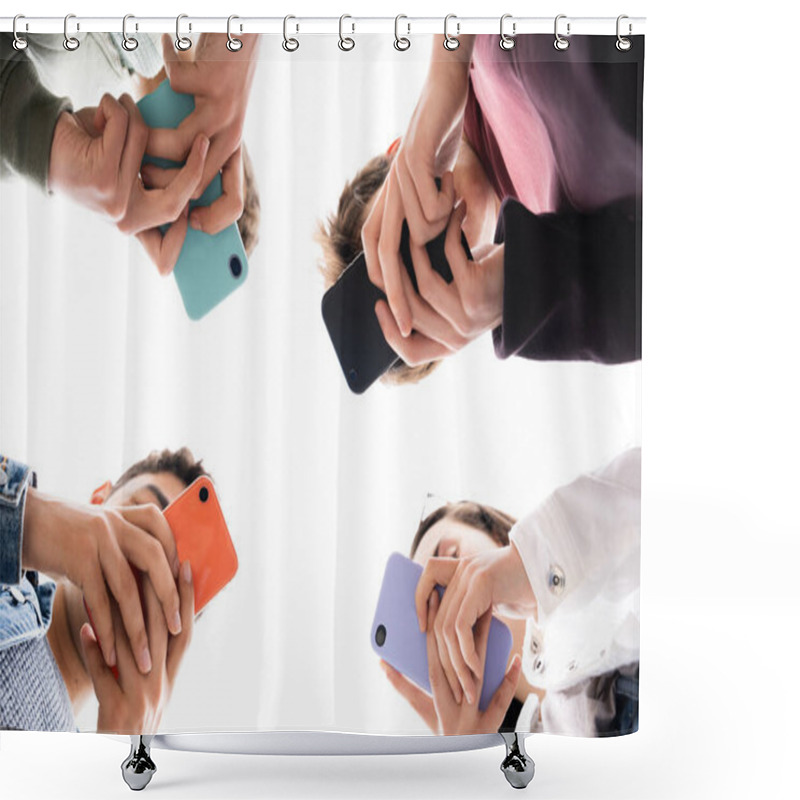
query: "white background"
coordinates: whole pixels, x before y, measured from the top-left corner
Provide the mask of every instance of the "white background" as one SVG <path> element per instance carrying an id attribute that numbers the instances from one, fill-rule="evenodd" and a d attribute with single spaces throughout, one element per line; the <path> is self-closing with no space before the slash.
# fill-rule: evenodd
<path id="1" fill-rule="evenodd" d="M 502 12 L 612 16 L 622 12 L 648 16 L 645 90 L 645 285 L 643 394 L 644 488 L 642 603 L 642 709 L 640 734 L 617 741 L 581 741 L 543 737 L 528 742 L 539 769 L 530 791 L 542 797 L 593 797 L 792 796 L 797 784 L 792 771 L 798 703 L 793 672 L 800 607 L 794 564 L 800 552 L 795 508 L 798 434 L 794 347 L 800 331 L 794 304 L 798 258 L 789 243 L 795 227 L 798 164 L 792 135 L 790 78 L 797 70 L 787 43 L 771 36 L 770 24 L 792 30 L 786 10 L 749 19 L 733 9 L 715 18 L 692 17 L 690 4 L 671 3 L 667 12 L 643 0 L 635 9 L 575 2 L 569 9 L 513 7 L 497 9 L 466 1 L 456 9 L 437 3 L 388 9 L 383 13 L 487 15 Z M 159 774 L 148 791 L 172 797 L 348 796 L 485 797 L 509 791 L 498 771 L 500 750 L 448 756 L 298 760 L 158 753 Z M 3 797 L 29 792 L 105 797 L 124 790 L 117 767 L 126 746 L 100 737 L 3 734 L 0 763 Z M 309 2 L 270 13 L 375 13 L 366 2 L 339 9 Z M 136 13 L 177 13 L 187 9 L 142 3 Z M 252 5 L 233 8 L 203 7 L 206 14 L 246 13 Z M 41 3 L 35 13 L 66 14 L 60 3 Z M 85 3 L 79 13 L 100 13 L 101 6 Z"/>

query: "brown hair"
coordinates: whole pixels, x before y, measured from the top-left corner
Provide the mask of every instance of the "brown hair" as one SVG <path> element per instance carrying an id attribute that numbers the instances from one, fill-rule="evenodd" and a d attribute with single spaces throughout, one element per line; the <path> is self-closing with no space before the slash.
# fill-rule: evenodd
<path id="1" fill-rule="evenodd" d="M 151 452 L 148 456 L 131 465 L 116 482 L 111 489 L 112 493 L 137 476 L 146 473 L 152 474 L 165 472 L 173 474 L 187 486 L 201 476 L 211 477 L 202 464 L 202 460 L 196 460 L 190 450 L 185 446 L 176 451 L 166 449 Z"/>
<path id="2" fill-rule="evenodd" d="M 412 543 L 410 554 L 413 557 L 426 533 L 436 524 L 444 519 L 451 519 L 476 529 L 486 534 L 502 548 L 510 544 L 509 533 L 516 521 L 513 517 L 493 507 L 469 501 L 460 501 L 455 503 L 449 503 L 435 510 L 424 519 L 420 523 Z"/>
<path id="3" fill-rule="evenodd" d="M 260 197 L 251 160 L 245 144 L 241 143 L 244 193 L 242 214 L 237 221 L 238 227 L 246 254 L 250 256 L 258 241 L 258 233 L 260 221 Z"/>
<path id="4" fill-rule="evenodd" d="M 329 215 L 326 221 L 320 224 L 316 238 L 323 250 L 322 259 L 319 265 L 327 289 L 335 283 L 350 263 L 363 251 L 361 234 L 370 201 L 383 185 L 391 165 L 391 158 L 383 155 L 372 158 L 343 189 L 336 212 Z M 434 361 L 412 367 L 399 359 L 381 379 L 386 383 L 396 384 L 415 383 L 430 374 L 440 362 Z"/>

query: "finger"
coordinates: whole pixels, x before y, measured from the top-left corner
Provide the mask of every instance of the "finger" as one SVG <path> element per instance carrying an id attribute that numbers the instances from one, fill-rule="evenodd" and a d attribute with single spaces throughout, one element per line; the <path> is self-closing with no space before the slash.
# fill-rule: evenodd
<path id="1" fill-rule="evenodd" d="M 191 642 L 193 632 L 195 608 L 194 599 L 194 587 L 190 561 L 186 560 L 181 566 L 179 576 L 179 590 L 181 602 L 181 617 L 182 629 L 181 633 L 170 640 L 168 648 L 167 663 L 167 672 L 170 685 L 173 685 L 186 650 Z"/>
<path id="2" fill-rule="evenodd" d="M 141 185 L 125 219 L 119 226 L 124 232 L 132 234 L 177 220 L 190 199 L 202 175 L 202 168 L 209 144 L 208 138 L 204 135 L 199 135 L 195 141 L 188 159 L 169 185 L 163 189 L 145 190 Z"/>
<path id="3" fill-rule="evenodd" d="M 124 694 L 128 694 L 139 689 L 142 679 L 141 671 L 135 658 L 130 640 L 126 633 L 124 623 L 118 604 L 112 604 L 112 617 L 117 647 L 117 681 Z M 138 601 L 141 607 L 141 600 Z"/>
<path id="4" fill-rule="evenodd" d="M 141 166 L 141 176 L 144 184 L 147 189 L 164 189 L 176 178 L 181 168 L 165 168 L 159 167 L 151 163 Z"/>
<path id="5" fill-rule="evenodd" d="M 468 260 L 462 244 L 462 228 L 467 212 L 466 202 L 461 202 L 454 210 L 449 221 L 445 238 L 445 255 L 452 272 L 456 286 L 461 287 L 470 269 L 474 265 Z"/>
<path id="6" fill-rule="evenodd" d="M 463 661 L 465 668 L 471 671 L 476 677 L 479 683 L 482 681 L 484 660 L 480 650 L 479 628 L 476 628 L 477 610 L 468 591 L 465 591 L 463 598 L 460 602 L 454 626 L 458 650 Z M 485 613 L 491 614 L 491 610 Z"/>
<path id="7" fill-rule="evenodd" d="M 123 94 L 119 101 L 128 115 L 128 126 L 125 144 L 121 157 L 119 176 L 119 184 L 121 192 L 126 201 L 129 197 L 134 183 L 138 178 L 148 139 L 148 129 L 137 106 L 129 94 Z"/>
<path id="8" fill-rule="evenodd" d="M 396 182 L 396 170 L 392 168 L 387 179 L 386 196 L 381 223 L 378 244 L 378 258 L 388 304 L 403 337 L 408 337 L 412 330 L 411 310 L 404 289 L 403 274 L 407 272 L 400 253 L 401 236 L 404 219 L 404 210 L 402 204 L 402 196 Z"/>
<path id="9" fill-rule="evenodd" d="M 189 218 L 189 224 L 194 228 L 213 235 L 233 224 L 241 217 L 243 211 L 244 197 L 242 158 L 241 148 L 238 148 L 222 168 L 222 193 L 220 197 L 209 205 L 204 207 L 196 206 L 192 211 Z M 206 173 L 214 149 L 213 144 L 206 160 Z"/>
<path id="10" fill-rule="evenodd" d="M 414 366 L 441 359 L 452 354 L 452 350 L 439 342 L 431 339 L 417 332 L 412 332 L 410 336 L 403 337 L 391 312 L 385 301 L 379 300 L 375 307 L 375 312 L 385 339 L 394 352 L 409 366 Z"/>
<path id="11" fill-rule="evenodd" d="M 420 297 L 438 314 L 442 316 L 447 322 L 460 336 L 463 332 L 466 316 L 455 286 L 447 283 L 443 277 L 433 269 L 429 255 L 426 247 L 412 243 L 410 249 Z"/>
<path id="12" fill-rule="evenodd" d="M 403 155 L 406 160 L 407 167 L 413 181 L 422 211 L 426 220 L 433 224 L 440 223 L 439 231 L 445 228 L 443 222 L 448 218 L 455 202 L 453 172 L 445 172 L 441 177 L 441 189 L 437 188 L 430 166 L 417 159 L 409 159 Z"/>
<path id="13" fill-rule="evenodd" d="M 144 674 L 150 673 L 152 663 L 137 582 L 129 564 L 118 545 L 101 549 L 100 560 L 102 569 L 112 594 L 116 600 L 120 615 L 139 669 Z M 119 642 L 116 643 L 119 657 Z"/>
<path id="14" fill-rule="evenodd" d="M 199 198 L 216 175 L 220 172 L 230 159 L 241 148 L 241 136 L 236 136 L 231 130 L 211 136 L 211 144 L 203 171 L 203 175 L 199 185 L 195 192 L 193 199 Z M 205 127 L 203 131 L 207 132 Z"/>
<path id="15" fill-rule="evenodd" d="M 428 220 L 423 211 L 414 181 L 408 168 L 408 163 L 406 157 L 402 157 L 397 160 L 397 178 L 402 197 L 402 202 L 405 216 L 409 229 L 411 242 L 418 246 L 422 246 L 436 237 L 444 228 L 446 224 L 446 218 L 438 218 L 434 220 Z"/>
<path id="16" fill-rule="evenodd" d="M 415 684 L 386 662 L 381 660 L 380 665 L 392 686 L 412 707 L 434 733 L 438 733 L 438 719 L 432 698 Z"/>
<path id="17" fill-rule="evenodd" d="M 113 165 L 114 172 L 117 172 L 126 138 L 129 118 L 128 114 L 121 104 L 109 94 L 105 93 L 102 98 L 98 109 L 99 113 L 98 118 L 102 115 L 102 122 L 98 129 L 102 129 L 101 143 L 103 156 L 109 165 Z"/>
<path id="18" fill-rule="evenodd" d="M 207 93 L 207 88 L 204 83 L 199 65 L 191 59 L 183 58 L 184 53 L 176 52 L 172 39 L 165 33 L 162 37 L 162 51 L 165 68 L 171 87 L 175 92 L 194 95 Z"/>
<path id="19" fill-rule="evenodd" d="M 84 623 L 80 630 L 80 641 L 87 670 L 92 681 L 98 701 L 102 704 L 107 701 L 115 694 L 120 693 L 120 688 L 113 674 L 104 660 L 98 641 L 89 623 Z"/>
<path id="20" fill-rule="evenodd" d="M 161 601 L 157 594 L 153 583 L 149 576 L 141 575 L 142 602 L 145 612 L 149 643 L 155 667 L 159 670 L 166 661 L 169 633 Z"/>
<path id="21" fill-rule="evenodd" d="M 130 563 L 148 576 L 161 605 L 171 633 L 176 634 L 180 632 L 180 602 L 175 579 L 166 554 L 160 541 L 134 524 L 126 523 L 125 534 L 120 540 L 120 547 L 125 557 Z"/>
<path id="22" fill-rule="evenodd" d="M 521 672 L 521 659 L 519 654 L 515 654 L 501 684 L 494 694 L 482 717 L 483 726 L 487 732 L 493 732 L 499 729 L 516 692 Z"/>
<path id="23" fill-rule="evenodd" d="M 106 664 L 110 667 L 115 666 L 117 662 L 116 645 L 109 599 L 106 589 L 106 584 L 101 571 L 98 570 L 95 576 L 81 587 L 84 595 L 84 601 L 93 627 L 103 652 Z"/>
<path id="24" fill-rule="evenodd" d="M 149 257 L 153 262 L 162 276 L 167 276 L 172 272 L 180 255 L 188 228 L 188 215 L 189 209 L 188 204 L 177 220 L 167 229 L 166 233 L 162 234 L 159 228 L 153 228 L 141 231 L 135 235 L 143 245 Z"/>
<path id="25" fill-rule="evenodd" d="M 414 331 L 445 346 L 452 353 L 464 347 L 468 342 L 444 317 L 439 314 L 422 298 L 415 291 L 408 272 L 403 270 L 401 277 L 405 294 L 408 300 L 411 313 L 412 327 Z"/>
<path id="26" fill-rule="evenodd" d="M 378 253 L 378 244 L 386 194 L 386 182 L 383 183 L 376 196 L 362 228 L 361 237 L 369 280 L 383 291 L 384 286 Z"/>
<path id="27" fill-rule="evenodd" d="M 437 662 L 446 680 L 446 684 L 449 688 L 449 695 L 459 706 L 463 698 L 463 693 L 460 682 L 451 662 L 444 634 L 444 615 L 441 608 L 442 604 L 438 592 L 433 591 L 428 604 L 435 606 L 435 614 L 429 614 L 428 621 L 428 631 L 427 635 L 435 641 L 436 651 L 438 655 Z"/>
<path id="28" fill-rule="evenodd" d="M 141 529 L 157 540 L 161 547 L 171 568 L 173 580 L 177 581 L 180 563 L 175 538 L 166 518 L 160 509 L 153 502 L 136 506 L 120 507 L 118 511 L 125 521 Z"/>
<path id="29" fill-rule="evenodd" d="M 433 592 L 428 601 L 428 611 L 427 632 L 425 636 L 425 642 L 428 654 L 428 679 L 431 685 L 431 692 L 435 706 L 440 708 L 452 703 L 454 699 L 453 694 L 442 664 L 434 630 L 434 625 L 439 607 L 439 592 Z M 460 702 L 460 698 L 455 700 L 456 704 Z"/>
<path id="30" fill-rule="evenodd" d="M 443 617 L 441 628 L 450 664 L 469 705 L 473 705 L 477 698 L 477 690 L 476 681 L 462 654 L 456 630 L 456 619 L 465 594 L 458 591 L 461 586 L 451 586 L 445 595 L 446 609 L 444 603 L 439 615 Z"/>
<path id="31" fill-rule="evenodd" d="M 458 559 L 430 557 L 418 581 L 415 593 L 415 604 L 420 631 L 424 633 L 427 629 L 427 620 L 429 612 L 428 601 L 436 585 L 447 587 L 456 571 L 459 563 Z"/>

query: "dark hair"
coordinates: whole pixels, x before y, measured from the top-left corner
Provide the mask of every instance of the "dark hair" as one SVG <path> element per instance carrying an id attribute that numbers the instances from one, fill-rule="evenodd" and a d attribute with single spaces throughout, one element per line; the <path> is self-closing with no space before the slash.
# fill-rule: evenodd
<path id="1" fill-rule="evenodd" d="M 500 546 L 504 547 L 510 544 L 509 533 L 516 521 L 513 517 L 493 507 L 469 501 L 460 501 L 455 503 L 449 503 L 435 510 L 420 522 L 411 546 L 410 556 L 414 556 L 424 535 L 436 524 L 444 519 L 451 519 L 474 528 L 485 533 Z"/>
<path id="2" fill-rule="evenodd" d="M 242 213 L 237 221 L 237 225 L 246 254 L 250 256 L 258 241 L 258 234 L 260 222 L 260 196 L 256 182 L 254 169 L 247 149 L 242 142 L 243 187 L 244 193 Z"/>
<path id="3" fill-rule="evenodd" d="M 326 221 L 320 224 L 316 238 L 323 250 L 322 259 L 319 266 L 326 289 L 333 285 L 352 261 L 363 251 L 361 235 L 369 202 L 382 186 L 389 172 L 392 159 L 388 156 L 383 155 L 372 158 L 343 189 L 336 212 L 329 215 Z M 384 374 L 381 380 L 391 384 L 415 383 L 430 374 L 441 362 L 433 361 L 411 367 L 400 359 Z"/>
<path id="4" fill-rule="evenodd" d="M 202 464 L 202 460 L 196 460 L 190 450 L 185 446 L 176 451 L 166 449 L 151 452 L 148 456 L 136 462 L 127 469 L 112 487 L 112 493 L 137 476 L 148 473 L 161 473 L 165 472 L 173 474 L 187 486 L 201 476 L 211 477 Z"/>

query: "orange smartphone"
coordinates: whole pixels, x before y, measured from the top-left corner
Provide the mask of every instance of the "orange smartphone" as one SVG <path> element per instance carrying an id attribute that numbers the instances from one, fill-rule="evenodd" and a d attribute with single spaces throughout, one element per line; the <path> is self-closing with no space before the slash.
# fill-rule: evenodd
<path id="1" fill-rule="evenodd" d="M 238 558 L 218 501 L 213 483 L 207 476 L 201 476 L 190 485 L 165 509 L 164 514 L 175 538 L 179 558 L 181 563 L 188 559 L 191 565 L 195 600 L 195 615 L 199 614 L 213 597 L 232 580 L 238 569 Z"/>

